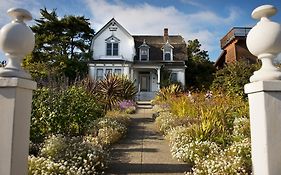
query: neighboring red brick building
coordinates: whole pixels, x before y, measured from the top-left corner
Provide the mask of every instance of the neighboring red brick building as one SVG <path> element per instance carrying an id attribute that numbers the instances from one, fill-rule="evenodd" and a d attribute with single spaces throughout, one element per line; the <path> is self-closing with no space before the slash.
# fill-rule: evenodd
<path id="1" fill-rule="evenodd" d="M 220 40 L 222 52 L 219 57 L 215 63 L 215 67 L 217 68 L 221 68 L 226 64 L 232 63 L 239 60 L 246 60 L 252 63 L 256 62 L 257 58 L 257 57 L 251 54 L 248 49 L 246 45 L 246 39 L 247 35 L 251 28 L 239 27 L 234 27 Z"/>

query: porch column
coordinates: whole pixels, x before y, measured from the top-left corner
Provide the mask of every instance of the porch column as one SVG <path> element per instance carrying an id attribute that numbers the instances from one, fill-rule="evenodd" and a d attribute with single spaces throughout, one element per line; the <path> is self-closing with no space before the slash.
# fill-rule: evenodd
<path id="1" fill-rule="evenodd" d="M 157 86 L 159 91 L 160 89 L 160 80 L 161 76 L 160 72 L 160 68 L 157 68 Z"/>
<path id="2" fill-rule="evenodd" d="M 135 69 L 131 68 L 130 73 L 130 78 L 133 82 L 134 80 L 134 70 Z"/>

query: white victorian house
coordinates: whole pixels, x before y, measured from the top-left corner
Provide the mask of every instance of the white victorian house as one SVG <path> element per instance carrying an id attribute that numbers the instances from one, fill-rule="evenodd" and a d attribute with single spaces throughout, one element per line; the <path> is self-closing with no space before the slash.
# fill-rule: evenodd
<path id="1" fill-rule="evenodd" d="M 186 48 L 186 44 L 182 36 L 178 35 L 168 35 L 168 29 L 164 28 L 164 34 L 160 36 L 140 35 L 132 35 L 113 18 L 100 30 L 95 35 L 93 39 L 91 48 L 93 53 L 92 59 L 89 63 L 89 74 L 92 79 L 101 79 L 108 73 L 122 74 L 126 75 L 134 81 L 139 92 L 138 97 L 139 100 L 148 100 L 153 98 L 155 94 L 160 88 L 161 73 L 160 69 L 163 68 L 170 71 L 170 79 L 181 83 L 185 86 L 185 60 L 187 60 Z"/>

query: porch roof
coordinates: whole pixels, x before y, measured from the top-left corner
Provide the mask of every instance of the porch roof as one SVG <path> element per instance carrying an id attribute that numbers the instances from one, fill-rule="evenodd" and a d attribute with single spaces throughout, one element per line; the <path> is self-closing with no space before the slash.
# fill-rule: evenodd
<path id="1" fill-rule="evenodd" d="M 135 59 L 133 66 L 133 67 L 138 68 L 140 68 L 145 67 L 143 68 L 149 67 L 156 68 L 164 66 L 168 68 L 185 68 L 186 66 L 185 67 L 185 62 L 183 61 L 173 61 L 169 62 L 165 61 L 152 61 L 154 60 L 146 61 L 136 61 Z"/>
<path id="2" fill-rule="evenodd" d="M 89 63 L 89 64 L 94 63 L 102 63 L 109 64 L 107 63 L 113 64 L 111 63 L 115 64 L 113 63 L 117 64 L 115 63 L 126 64 L 132 64 L 133 62 L 121 59 L 112 59 L 108 60 L 104 59 L 99 59 L 101 60 L 91 60 Z"/>

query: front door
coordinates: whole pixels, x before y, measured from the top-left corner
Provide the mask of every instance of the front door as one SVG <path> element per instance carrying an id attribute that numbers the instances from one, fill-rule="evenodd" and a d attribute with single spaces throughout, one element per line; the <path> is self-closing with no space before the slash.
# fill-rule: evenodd
<path id="1" fill-rule="evenodd" d="M 140 73 L 140 80 L 139 78 L 140 82 L 140 91 L 144 91 L 146 92 L 150 91 L 150 73 Z"/>

